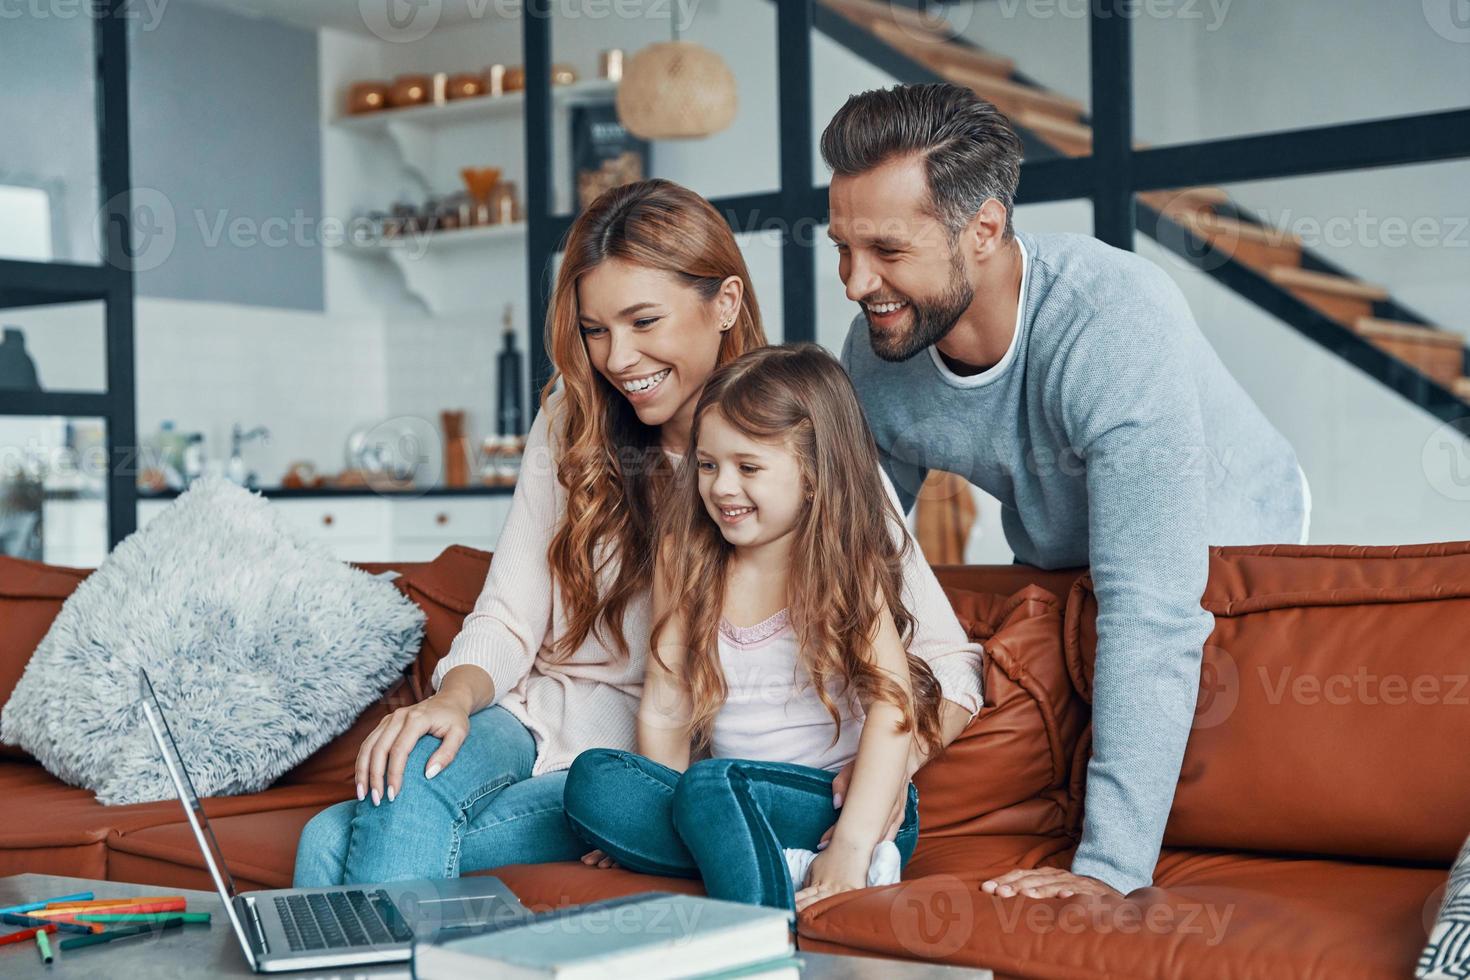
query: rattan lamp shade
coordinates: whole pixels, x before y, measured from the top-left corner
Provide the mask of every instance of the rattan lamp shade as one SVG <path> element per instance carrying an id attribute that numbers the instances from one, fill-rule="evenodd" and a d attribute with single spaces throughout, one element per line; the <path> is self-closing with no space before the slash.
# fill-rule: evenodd
<path id="1" fill-rule="evenodd" d="M 719 55 L 700 45 L 682 41 L 653 43 L 640 50 L 627 65 L 617 91 L 616 105 L 620 121 L 634 136 L 649 140 L 705 137 L 722 130 L 733 120 L 737 106 L 737 91 L 732 73 Z"/>

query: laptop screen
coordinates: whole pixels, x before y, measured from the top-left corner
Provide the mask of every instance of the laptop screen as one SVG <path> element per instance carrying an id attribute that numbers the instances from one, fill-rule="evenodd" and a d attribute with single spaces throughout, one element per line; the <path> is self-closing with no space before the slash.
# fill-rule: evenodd
<path id="1" fill-rule="evenodd" d="M 195 791 L 146 671 L 139 668 L 139 682 L 142 707 L 176 789 L 215 878 L 218 887 L 227 904 L 236 891 L 220 848 Z"/>

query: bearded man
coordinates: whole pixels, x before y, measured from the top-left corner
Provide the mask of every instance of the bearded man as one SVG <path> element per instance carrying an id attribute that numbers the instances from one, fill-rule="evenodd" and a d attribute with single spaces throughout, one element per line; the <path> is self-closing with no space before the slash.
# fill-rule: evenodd
<path id="1" fill-rule="evenodd" d="M 1149 261 L 1081 235 L 1027 235 L 1012 228 L 1013 201 L 1020 171 L 1021 144 L 1004 115 L 966 89 L 940 82 L 865 92 L 848 99 L 821 136 L 821 152 L 830 169 L 830 230 L 848 297 L 861 306 L 844 345 L 843 360 L 859 393 L 889 475 L 908 509 L 931 467 L 958 474 L 1000 500 L 1006 539 L 1019 562 L 1047 569 L 1090 565 L 1098 605 L 1092 753 L 1086 772 L 1085 820 L 1070 868 L 1015 869 L 982 884 L 990 894 L 1044 897 L 1131 891 L 1151 884 L 1196 705 L 1204 643 L 1214 623 L 1201 604 L 1211 545 L 1306 541 L 1309 491 L 1293 450 L 1227 370 L 1201 333 L 1176 285 Z"/>

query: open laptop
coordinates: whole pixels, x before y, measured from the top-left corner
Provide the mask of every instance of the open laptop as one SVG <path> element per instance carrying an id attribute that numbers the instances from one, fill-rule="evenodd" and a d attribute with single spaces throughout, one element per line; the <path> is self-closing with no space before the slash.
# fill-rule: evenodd
<path id="1" fill-rule="evenodd" d="M 431 942 L 500 927 L 532 916 L 504 884 L 494 877 L 476 876 L 453 879 L 400 881 L 388 884 L 266 890 L 237 894 L 223 856 L 184 765 L 146 671 L 138 669 L 142 709 L 245 956 L 255 973 L 338 967 L 411 960 L 414 941 Z"/>

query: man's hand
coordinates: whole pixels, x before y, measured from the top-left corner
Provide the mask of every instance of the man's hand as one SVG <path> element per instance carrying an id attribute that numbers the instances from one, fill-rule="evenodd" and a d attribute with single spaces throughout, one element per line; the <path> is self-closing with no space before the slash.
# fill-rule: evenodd
<path id="1" fill-rule="evenodd" d="M 806 886 L 795 893 L 795 908 L 799 913 L 808 906 L 833 895 L 867 886 L 867 874 L 871 859 L 871 848 L 864 849 L 840 841 L 835 845 L 823 851 L 812 860 L 806 879 Z"/>
<path id="2" fill-rule="evenodd" d="M 1067 870 L 1052 868 L 1017 869 L 982 883 L 981 888 L 983 892 L 1003 897 L 1019 895 L 1032 898 L 1069 897 L 1076 895 L 1107 895 L 1122 897 L 1119 892 L 1098 879 L 1076 875 Z"/>

